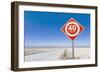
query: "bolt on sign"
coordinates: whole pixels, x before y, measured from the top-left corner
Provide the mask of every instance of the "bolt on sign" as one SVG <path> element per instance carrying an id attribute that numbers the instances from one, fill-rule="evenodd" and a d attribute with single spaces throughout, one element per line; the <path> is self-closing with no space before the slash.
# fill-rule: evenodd
<path id="1" fill-rule="evenodd" d="M 73 18 L 70 18 L 68 22 L 67 21 L 61 29 L 62 32 L 65 32 L 63 33 L 69 37 L 69 39 L 74 40 L 84 29 L 84 27 Z"/>

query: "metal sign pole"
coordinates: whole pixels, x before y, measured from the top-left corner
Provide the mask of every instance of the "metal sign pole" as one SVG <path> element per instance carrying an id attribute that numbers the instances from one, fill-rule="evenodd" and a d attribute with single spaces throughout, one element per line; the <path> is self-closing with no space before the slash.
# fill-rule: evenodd
<path id="1" fill-rule="evenodd" d="M 72 59 L 75 59 L 74 52 L 74 40 L 72 40 Z"/>

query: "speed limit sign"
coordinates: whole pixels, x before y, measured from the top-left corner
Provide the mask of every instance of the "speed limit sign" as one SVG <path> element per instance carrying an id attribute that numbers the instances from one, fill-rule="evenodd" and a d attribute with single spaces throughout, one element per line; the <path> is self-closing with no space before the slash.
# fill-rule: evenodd
<path id="1" fill-rule="evenodd" d="M 79 33 L 83 31 L 84 27 L 74 19 L 72 18 L 70 19 L 69 20 L 69 21 L 65 23 L 63 27 L 62 26 L 61 31 L 65 33 L 65 35 L 66 35 L 72 40 L 74 40 L 79 34 Z"/>

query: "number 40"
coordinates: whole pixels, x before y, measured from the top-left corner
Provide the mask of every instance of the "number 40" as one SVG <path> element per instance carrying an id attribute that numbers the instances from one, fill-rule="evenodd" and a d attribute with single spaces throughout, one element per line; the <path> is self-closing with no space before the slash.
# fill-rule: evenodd
<path id="1" fill-rule="evenodd" d="M 72 31 L 76 31 L 76 25 L 69 25 L 68 30 Z"/>

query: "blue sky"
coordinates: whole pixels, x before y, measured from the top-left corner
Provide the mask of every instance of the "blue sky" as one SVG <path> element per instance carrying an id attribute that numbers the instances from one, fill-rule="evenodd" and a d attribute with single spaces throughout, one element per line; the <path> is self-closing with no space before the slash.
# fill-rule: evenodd
<path id="1" fill-rule="evenodd" d="M 83 32 L 79 34 L 77 38 L 73 41 L 75 41 L 75 46 L 89 46 L 90 44 L 90 14 L 69 13 L 53 12 L 45 12 L 29 11 L 24 11 L 24 41 L 25 47 L 36 46 L 70 46 L 72 45 L 72 41 L 67 37 L 66 37 L 64 33 L 60 30 L 61 28 L 64 24 L 66 22 L 71 18 L 73 18 L 83 26 L 85 27 L 83 28 L 85 28 Z"/>

